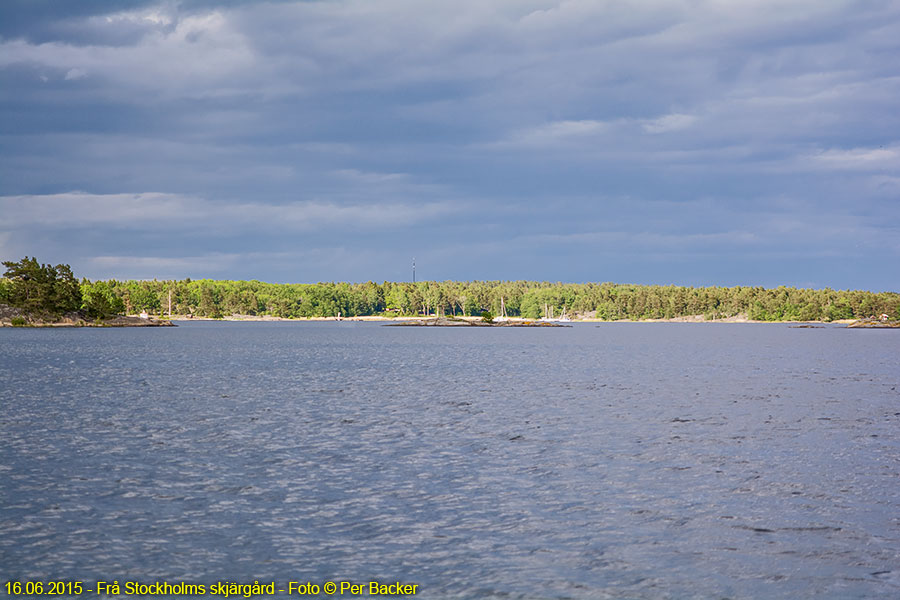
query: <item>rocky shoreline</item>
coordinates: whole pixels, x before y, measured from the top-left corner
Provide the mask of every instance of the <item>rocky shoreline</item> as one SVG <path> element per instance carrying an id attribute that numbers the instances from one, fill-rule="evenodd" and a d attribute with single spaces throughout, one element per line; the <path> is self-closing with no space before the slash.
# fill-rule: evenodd
<path id="1" fill-rule="evenodd" d="M 900 329 L 900 320 L 888 320 L 884 321 L 876 319 L 862 319 L 853 322 L 847 325 L 847 328 L 863 328 L 894 329 Z"/>
<path id="2" fill-rule="evenodd" d="M 151 317 L 144 318 L 137 316 L 116 316 L 104 319 L 92 319 L 82 312 L 71 312 L 58 317 L 41 316 L 29 315 L 18 309 L 4 305 L 0 305 L 0 327 L 173 327 L 177 325 L 170 320 Z"/>
<path id="3" fill-rule="evenodd" d="M 422 319 L 411 319 L 393 322 L 384 324 L 387 326 L 418 326 L 441 327 L 571 327 L 557 322 L 526 320 L 514 320 L 494 321 L 490 322 L 479 320 L 468 320 L 455 318 L 441 317 L 436 318 Z"/>

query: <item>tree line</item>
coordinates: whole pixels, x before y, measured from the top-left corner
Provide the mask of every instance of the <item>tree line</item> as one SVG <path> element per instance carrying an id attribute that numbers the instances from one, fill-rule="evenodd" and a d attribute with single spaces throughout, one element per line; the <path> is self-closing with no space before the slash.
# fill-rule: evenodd
<path id="1" fill-rule="evenodd" d="M 826 321 L 877 316 L 884 313 L 900 319 L 900 294 L 892 292 L 847 291 L 739 286 L 733 287 L 699 287 L 589 283 L 580 284 L 526 281 L 444 281 L 361 283 L 274 284 L 257 281 L 205 280 L 100 281 L 76 280 L 67 265 L 41 265 L 28 257 L 19 263 L 2 263 L 8 267 L 4 280 L 0 281 L 0 303 L 41 308 L 48 312 L 65 312 L 77 304 L 93 316 L 123 312 L 221 317 L 234 314 L 265 315 L 287 318 L 387 315 L 479 315 L 487 310 L 497 316 L 503 308 L 507 315 L 536 319 L 548 314 L 616 320 L 660 319 L 699 315 L 712 320 L 741 315 L 759 321 L 810 320 Z"/>
<path id="2" fill-rule="evenodd" d="M 101 318 L 123 313 L 126 308 L 120 297 L 115 294 L 113 286 L 106 282 L 91 282 L 85 279 L 78 281 L 68 264 L 53 265 L 38 263 L 37 258 L 26 257 L 19 261 L 6 261 L 2 263 L 6 268 L 3 279 L 0 279 L 0 304 L 5 304 L 20 309 L 27 314 L 43 318 L 57 318 L 69 313 L 80 312 L 92 318 Z"/>

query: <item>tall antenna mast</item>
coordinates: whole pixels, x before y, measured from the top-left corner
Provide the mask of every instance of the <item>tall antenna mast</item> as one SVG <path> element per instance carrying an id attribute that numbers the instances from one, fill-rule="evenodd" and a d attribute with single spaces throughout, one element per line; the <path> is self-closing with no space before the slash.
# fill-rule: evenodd
<path id="1" fill-rule="evenodd" d="M 416 269 L 415 258 L 413 258 L 412 269 L 412 280 L 414 284 L 416 281 Z"/>

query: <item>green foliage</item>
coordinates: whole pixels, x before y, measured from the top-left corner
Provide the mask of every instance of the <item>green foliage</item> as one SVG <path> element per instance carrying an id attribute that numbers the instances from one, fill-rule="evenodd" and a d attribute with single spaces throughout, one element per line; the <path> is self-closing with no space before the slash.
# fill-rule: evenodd
<path id="1" fill-rule="evenodd" d="M 705 315 L 719 319 L 743 314 L 751 318 L 770 321 L 851 318 L 887 314 L 900 316 L 900 294 L 787 288 L 646 286 L 608 283 L 570 284 L 526 281 L 416 282 L 284 284 L 271 284 L 257 281 L 185 280 L 178 281 L 114 281 L 82 284 L 82 291 L 89 296 L 84 305 L 94 305 L 96 293 L 93 286 L 103 283 L 107 286 L 98 301 L 105 315 L 122 311 L 127 299 L 129 313 L 167 314 L 170 292 L 173 314 L 212 317 L 234 314 L 269 315 L 290 318 L 373 315 L 480 315 L 485 311 L 498 314 L 502 297 L 507 315 L 535 319 L 550 313 L 557 316 L 593 313 L 600 319 L 609 320 L 676 317 L 694 315 Z"/>
<path id="2" fill-rule="evenodd" d="M 604 320 L 615 320 L 619 318 L 618 309 L 614 302 L 607 300 L 599 303 L 596 308 L 596 318 Z"/>
<path id="3" fill-rule="evenodd" d="M 475 316 L 478 310 L 478 306 L 475 301 L 473 297 L 464 297 L 462 308 L 462 312 L 467 316 Z"/>
<path id="4" fill-rule="evenodd" d="M 269 315 L 289 318 L 372 315 L 478 315 L 488 312 L 496 315 L 501 309 L 501 298 L 507 315 L 535 319 L 547 315 L 573 315 L 593 313 L 602 320 L 660 318 L 699 315 L 717 319 L 743 314 L 752 319 L 767 321 L 802 320 L 834 320 L 875 316 L 885 313 L 900 317 L 900 295 L 893 293 L 798 289 L 793 288 L 644 286 L 607 283 L 568 284 L 545 282 L 509 281 L 366 283 L 269 284 L 257 281 L 218 281 L 212 280 L 83 282 L 79 285 L 68 265 L 42 265 L 28 256 L 19 262 L 3 262 L 8 271 L 0 282 L 0 302 L 23 309 L 28 314 L 61 314 L 83 307 L 94 319 L 124 312 L 166 314 L 170 305 L 174 314 L 219 317 L 230 314 Z"/>
<path id="5" fill-rule="evenodd" d="M 48 264 L 40 264 L 35 258 L 26 257 L 17 262 L 5 261 L 1 264 L 7 267 L 3 294 L 5 303 L 21 309 L 30 314 L 58 315 L 77 310 L 81 303 L 80 288 L 69 266 L 60 264 L 54 267 Z"/>
<path id="6" fill-rule="evenodd" d="M 85 280 L 81 286 L 81 293 L 83 301 L 82 307 L 91 318 L 104 318 L 123 313 L 125 312 L 125 304 L 122 298 L 115 293 L 114 288 L 114 282 L 105 282 L 101 281 L 92 283 Z"/>
<path id="7" fill-rule="evenodd" d="M 494 316 L 491 311 L 485 311 L 481 312 L 481 318 L 483 322 L 489 323 L 493 323 L 494 321 Z"/>
<path id="8" fill-rule="evenodd" d="M 27 325 L 26 319 L 20 316 L 15 316 L 17 317 L 12 317 L 11 322 L 12 327 L 23 327 Z"/>
<path id="9" fill-rule="evenodd" d="M 849 304 L 843 299 L 842 299 L 828 305 L 825 310 L 826 320 L 830 321 L 854 318 L 853 310 Z"/>

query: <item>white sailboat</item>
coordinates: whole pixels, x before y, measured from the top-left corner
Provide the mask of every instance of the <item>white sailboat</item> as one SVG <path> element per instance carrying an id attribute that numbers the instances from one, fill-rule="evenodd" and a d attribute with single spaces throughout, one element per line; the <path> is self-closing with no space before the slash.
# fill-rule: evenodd
<path id="1" fill-rule="evenodd" d="M 558 317 L 554 317 L 554 307 L 550 305 L 544 304 L 544 310 L 545 316 L 541 318 L 541 321 L 550 322 L 571 322 L 571 320 L 565 311 L 565 309 L 562 315 Z"/>
<path id="2" fill-rule="evenodd" d="M 553 317 L 553 307 L 545 303 L 544 306 L 544 316 L 539 320 L 546 321 L 550 322 L 555 320 Z"/>
<path id="3" fill-rule="evenodd" d="M 494 318 L 494 321 L 498 321 L 502 322 L 509 321 L 509 318 L 506 312 L 504 299 L 501 295 L 501 302 L 500 315 Z"/>

